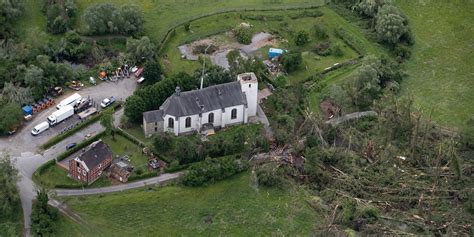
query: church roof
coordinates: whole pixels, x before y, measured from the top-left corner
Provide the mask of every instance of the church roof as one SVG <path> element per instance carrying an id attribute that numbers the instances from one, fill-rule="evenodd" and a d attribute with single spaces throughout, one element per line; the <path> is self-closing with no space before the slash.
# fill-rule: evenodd
<path id="1" fill-rule="evenodd" d="M 198 90 L 176 93 L 169 97 L 162 105 L 159 110 L 145 112 L 143 115 L 147 123 L 163 121 L 163 116 L 170 115 L 177 117 L 188 116 L 207 112 L 219 109 L 223 109 L 229 107 L 247 104 L 245 93 L 243 92 L 239 81 L 227 83 L 212 86 Z"/>

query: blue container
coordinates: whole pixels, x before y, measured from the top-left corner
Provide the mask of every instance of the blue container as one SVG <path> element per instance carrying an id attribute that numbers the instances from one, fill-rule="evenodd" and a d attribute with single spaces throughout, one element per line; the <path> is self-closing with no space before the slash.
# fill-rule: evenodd
<path id="1" fill-rule="evenodd" d="M 24 114 L 27 115 L 31 115 L 33 114 L 33 110 L 31 106 L 24 106 L 22 109 Z"/>
<path id="2" fill-rule="evenodd" d="M 268 54 L 269 59 L 271 59 L 275 57 L 281 56 L 283 54 L 283 50 L 282 49 L 274 48 L 270 48 Z"/>

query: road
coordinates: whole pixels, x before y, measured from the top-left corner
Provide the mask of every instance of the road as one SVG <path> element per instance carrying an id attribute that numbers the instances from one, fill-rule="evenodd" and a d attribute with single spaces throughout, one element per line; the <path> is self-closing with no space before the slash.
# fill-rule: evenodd
<path id="1" fill-rule="evenodd" d="M 184 173 L 178 172 L 176 173 L 166 173 L 156 177 L 151 178 L 144 180 L 118 185 L 110 186 L 101 188 L 81 189 L 55 189 L 56 196 L 73 196 L 92 195 L 105 193 L 118 192 L 142 187 L 150 185 L 164 184 L 177 179 Z"/>
<path id="2" fill-rule="evenodd" d="M 19 190 L 22 203 L 24 222 L 24 234 L 30 237 L 30 220 L 32 201 L 36 195 L 36 187 L 32 179 L 33 174 L 38 167 L 50 160 L 54 159 L 60 154 L 64 152 L 66 144 L 74 142 L 78 143 L 84 140 L 87 134 L 96 134 L 104 129 L 99 123 L 94 123 L 81 131 L 66 139 L 45 151 L 40 151 L 39 146 L 58 134 L 51 132 L 47 132 L 38 137 L 34 137 L 29 133 L 35 125 L 43 121 L 56 109 L 52 107 L 34 116 L 34 118 L 15 134 L 6 138 L 0 138 L 0 155 L 4 153 L 8 153 L 15 163 L 15 167 L 19 170 L 20 179 L 17 184 Z M 108 82 L 101 83 L 95 86 L 85 88 L 77 93 L 85 97 L 89 97 L 98 102 L 107 97 L 114 96 L 119 100 L 124 100 L 133 93 L 136 88 L 136 83 L 134 79 L 124 79 L 116 83 Z M 60 101 L 73 93 L 72 92 L 56 99 L 56 101 Z M 119 112 L 114 119 L 120 121 L 120 116 L 124 112 Z"/>

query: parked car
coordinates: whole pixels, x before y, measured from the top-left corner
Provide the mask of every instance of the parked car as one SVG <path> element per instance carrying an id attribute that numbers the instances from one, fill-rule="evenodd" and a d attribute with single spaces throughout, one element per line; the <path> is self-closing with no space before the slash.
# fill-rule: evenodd
<path id="1" fill-rule="evenodd" d="M 159 169 L 160 167 L 160 165 L 157 159 L 153 159 L 149 160 L 149 166 L 154 169 Z"/>
<path id="2" fill-rule="evenodd" d="M 101 107 L 104 108 L 108 107 L 109 106 L 115 102 L 116 100 L 114 96 L 110 96 L 112 97 L 105 98 L 101 103 Z"/>
<path id="3" fill-rule="evenodd" d="M 141 84 L 145 79 L 146 78 L 142 77 L 138 79 L 137 82 L 137 83 Z"/>
<path id="4" fill-rule="evenodd" d="M 76 143 L 71 143 L 67 145 L 66 146 L 66 150 L 68 150 L 73 148 L 78 144 Z"/>

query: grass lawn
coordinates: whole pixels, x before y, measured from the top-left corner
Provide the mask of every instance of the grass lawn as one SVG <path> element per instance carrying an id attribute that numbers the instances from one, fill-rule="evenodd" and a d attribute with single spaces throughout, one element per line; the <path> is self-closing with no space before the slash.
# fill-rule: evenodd
<path id="1" fill-rule="evenodd" d="M 73 197 L 65 199 L 68 206 L 82 217 L 90 226 L 78 229 L 78 224 L 69 225 L 71 221 L 62 219 L 59 224 L 58 236 L 144 236 L 151 235 L 170 236 L 270 236 L 278 235 L 285 236 L 308 236 L 313 231 L 313 227 L 320 217 L 308 204 L 309 194 L 300 188 L 279 189 L 257 188 L 252 187 L 248 172 L 206 187 L 194 188 L 178 186 L 170 186 L 150 189 L 136 190 L 101 196 Z"/>
<path id="2" fill-rule="evenodd" d="M 37 176 L 35 175 L 35 179 L 43 186 L 50 188 L 55 188 L 55 186 L 59 185 L 63 187 L 66 186 L 78 188 L 82 185 L 82 183 L 73 179 L 68 177 L 68 172 L 64 169 L 56 165 L 53 165 L 45 170 L 41 175 Z M 111 186 L 110 181 L 106 178 L 102 176 L 102 177 L 89 186 L 85 186 L 85 188 L 94 188 L 98 187 Z"/>
<path id="3" fill-rule="evenodd" d="M 412 58 L 406 63 L 406 69 L 410 77 L 402 86 L 404 95 L 413 95 L 416 103 L 422 108 L 427 116 L 431 111 L 434 120 L 442 125 L 462 129 L 466 126 L 465 122 L 469 117 L 474 115 L 474 31 L 472 26 L 474 19 L 474 1 L 461 1 L 457 0 L 447 1 L 405 0 L 395 0 L 396 4 L 403 10 L 408 17 L 416 40 L 413 50 Z"/>
<path id="4" fill-rule="evenodd" d="M 301 10 L 231 13 L 221 14 L 200 19 L 192 22 L 191 27 L 192 31 L 188 32 L 182 27 L 178 28 L 175 34 L 168 43 L 163 52 L 163 61 L 165 66 L 165 70 L 169 73 L 181 71 L 191 73 L 200 68 L 200 63 L 196 61 L 192 61 L 181 59 L 181 55 L 177 47 L 182 44 L 206 37 L 213 34 L 219 34 L 220 38 L 226 38 L 223 32 L 230 30 L 241 22 L 247 22 L 251 24 L 254 32 L 273 32 L 283 37 L 287 42 L 282 42 L 277 46 L 285 49 L 294 48 L 294 38 L 297 32 L 303 30 L 308 32 L 310 36 L 310 42 L 304 46 L 298 48 L 303 52 L 303 65 L 302 69 L 289 75 L 292 82 L 298 82 L 336 63 L 346 61 L 357 57 L 357 53 L 353 50 L 341 40 L 334 35 L 334 29 L 338 27 L 353 28 L 345 20 L 326 7 L 316 8 L 318 9 L 303 10 L 307 12 L 314 12 L 319 11 L 325 14 L 320 17 L 305 17 L 293 19 L 291 16 L 302 12 Z M 313 27 L 317 24 L 323 24 L 327 26 L 327 32 L 332 45 L 339 45 L 344 53 L 342 57 L 329 56 L 321 57 L 311 51 L 319 40 L 315 38 Z M 268 47 L 265 47 L 256 53 L 263 56 L 263 60 L 267 58 Z M 266 17 L 266 20 L 254 20 L 262 17 Z M 359 32 L 355 37 L 359 37 L 363 34 Z M 276 16 L 283 18 L 280 19 L 271 18 Z M 371 44 L 364 38 L 363 38 L 367 44 Z M 347 26 L 341 24 L 343 21 Z"/>
<path id="5" fill-rule="evenodd" d="M 148 158 L 142 153 L 142 149 L 137 145 L 131 142 L 122 136 L 115 134 L 115 140 L 113 140 L 111 136 L 106 136 L 102 139 L 111 149 L 113 153 L 114 158 L 118 156 L 128 155 L 132 164 L 135 168 L 136 172 L 139 168 L 144 173 L 148 173 L 147 164 Z M 132 176 L 137 174 L 133 172 Z"/>

